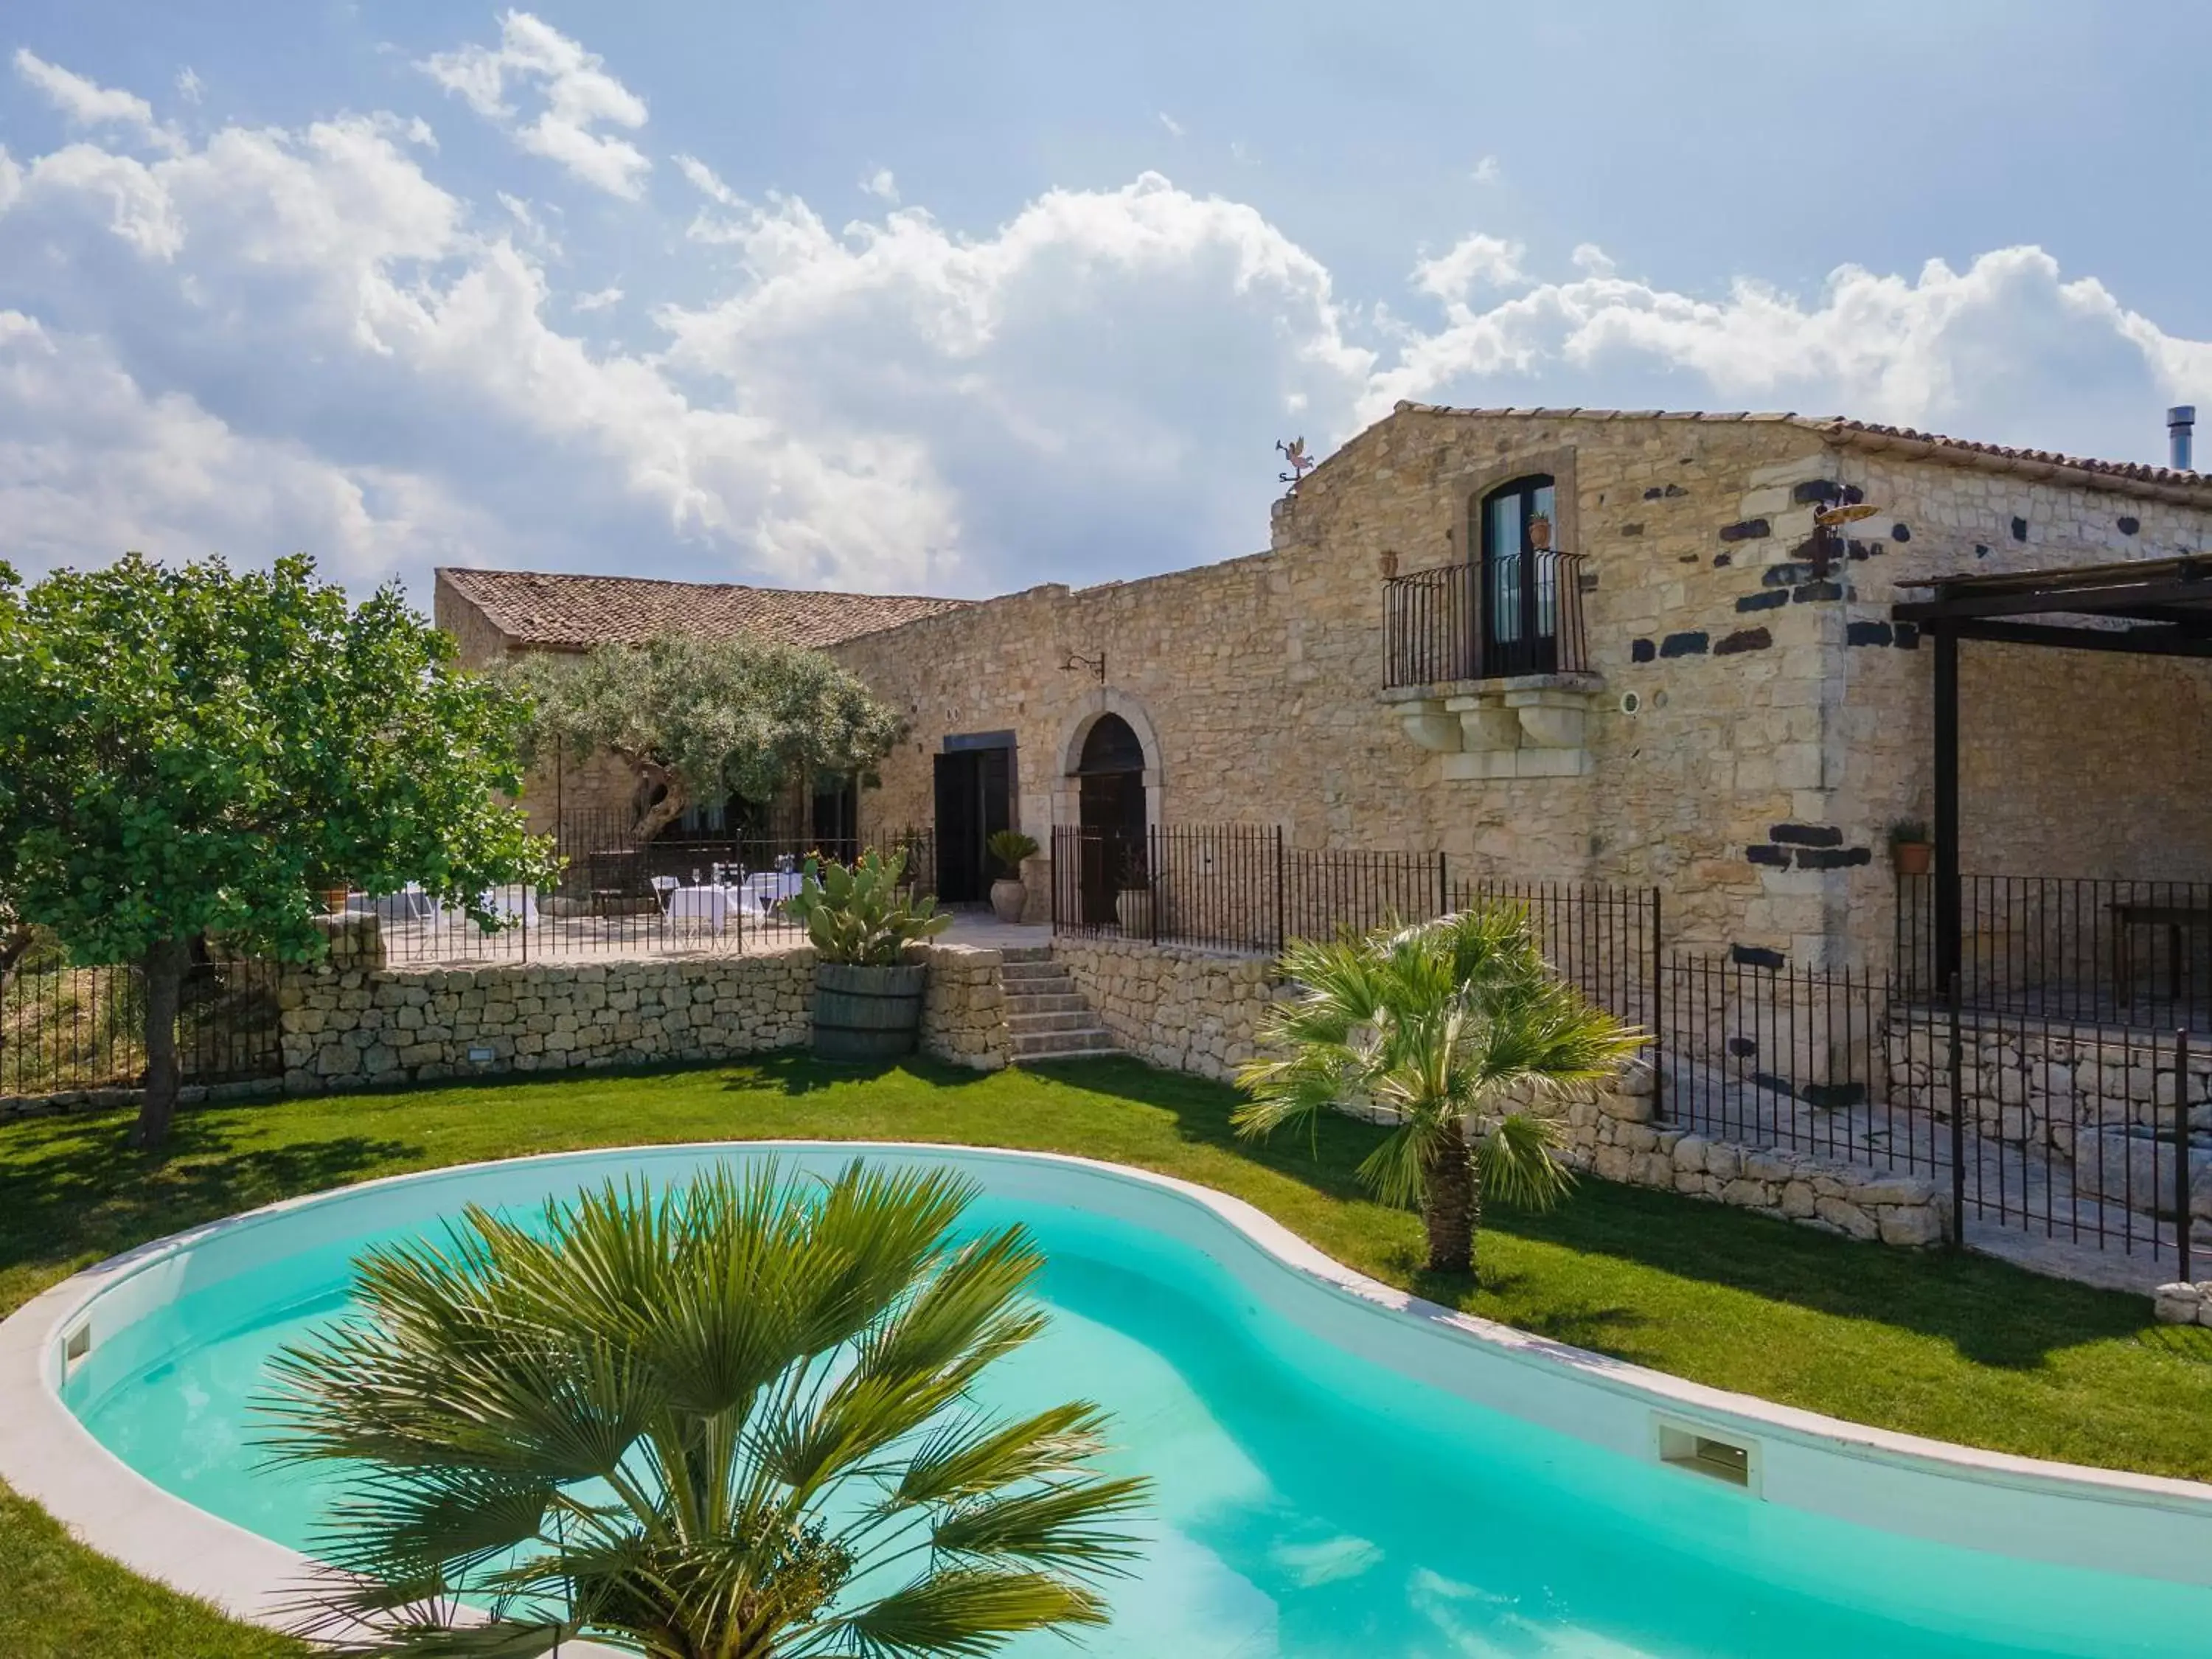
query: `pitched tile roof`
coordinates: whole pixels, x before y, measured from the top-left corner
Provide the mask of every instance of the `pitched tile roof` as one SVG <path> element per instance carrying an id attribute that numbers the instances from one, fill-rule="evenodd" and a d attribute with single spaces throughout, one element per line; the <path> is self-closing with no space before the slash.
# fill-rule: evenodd
<path id="1" fill-rule="evenodd" d="M 731 583 L 693 583 L 639 578 L 449 568 L 436 572 L 437 580 L 474 606 L 514 644 L 551 649 L 584 649 L 608 641 L 635 643 L 670 632 L 718 636 L 749 633 L 787 643 L 819 647 L 969 605 L 967 600 L 757 587 Z"/>
<path id="2" fill-rule="evenodd" d="M 1793 413 L 1692 412 L 1583 409 L 1460 408 L 1401 401 L 1397 411 L 1449 415 L 1592 420 L 1654 419 L 1705 422 L 1759 422 L 1787 424 L 1819 434 L 1832 441 L 1870 450 L 1887 451 L 1984 469 L 2064 481 L 2068 474 L 2082 475 L 2074 482 L 2160 499 L 2202 504 L 2212 493 L 2212 476 L 2141 463 L 2112 461 L 1962 440 L 1911 428 L 1837 417 L 1811 417 Z"/>

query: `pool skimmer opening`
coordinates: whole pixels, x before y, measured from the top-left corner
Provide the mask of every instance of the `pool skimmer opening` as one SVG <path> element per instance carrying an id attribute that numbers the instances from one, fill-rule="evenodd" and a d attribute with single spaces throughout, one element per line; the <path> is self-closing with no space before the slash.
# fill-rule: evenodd
<path id="1" fill-rule="evenodd" d="M 1656 1454 L 1662 1463 L 1760 1496 L 1760 1467 L 1758 1442 L 1722 1435 L 1707 1425 L 1654 1415 L 1653 1422 Z"/>

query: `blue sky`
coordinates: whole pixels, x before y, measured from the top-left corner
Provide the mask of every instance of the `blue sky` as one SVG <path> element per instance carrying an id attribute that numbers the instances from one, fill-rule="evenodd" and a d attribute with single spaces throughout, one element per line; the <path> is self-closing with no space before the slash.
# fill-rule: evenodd
<path id="1" fill-rule="evenodd" d="M 1262 546 L 1279 438 L 1302 433 L 1323 453 L 1403 397 L 1452 403 L 1800 409 L 2112 457 L 2160 458 L 2165 403 L 2212 398 L 2212 307 L 2203 206 L 2212 141 L 2197 112 L 2212 9 L 1984 0 L 1825 7 L 1785 3 L 821 7 L 242 3 L 194 7 L 19 0 L 0 16 L 0 554 L 28 571 L 145 550 L 255 562 L 302 548 L 359 589 L 396 575 L 427 601 L 430 567 L 449 562 L 960 594 L 1146 574 Z"/>

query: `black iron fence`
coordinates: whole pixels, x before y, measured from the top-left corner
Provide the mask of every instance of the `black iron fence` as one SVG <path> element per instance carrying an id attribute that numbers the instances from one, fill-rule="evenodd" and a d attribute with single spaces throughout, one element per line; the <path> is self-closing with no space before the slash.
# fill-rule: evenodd
<path id="1" fill-rule="evenodd" d="M 1967 1006 L 2045 1018 L 2163 1027 L 2212 1025 L 2212 883 L 1964 875 L 1960 885 L 1960 981 Z M 1938 952 L 1937 887 L 1933 876 L 1910 876 L 1899 881 L 1896 961 L 1901 991 L 1910 998 L 1933 1002 L 1946 992 Z"/>
<path id="2" fill-rule="evenodd" d="M 1486 875 L 1444 854 L 1296 848 L 1278 828 L 1244 826 L 1158 826 L 1127 834 L 1061 826 L 1054 831 L 1052 922 L 1055 932 L 1078 938 L 1120 938 L 1220 950 L 1279 953 L 1287 942 L 1436 918 L 1486 900 L 1515 903 L 1526 909 L 1549 960 L 1589 995 L 1638 1019 L 1647 1017 L 1659 943 L 1660 908 L 1656 890 L 1589 884 L 1508 881 Z"/>
<path id="3" fill-rule="evenodd" d="M 1291 940 L 1438 916 L 1490 899 L 1523 906 L 1552 963 L 1590 998 L 1650 1032 L 1662 1130 L 1727 1144 L 1714 1178 L 1791 1185 L 1741 1149 L 1793 1152 L 1948 1187 L 1963 1219 L 2184 1265 L 2212 1219 L 2212 1042 L 2181 1030 L 2201 1013 L 2206 964 L 2171 938 L 2130 939 L 2129 929 L 2189 927 L 2203 890 L 2178 884 L 1972 882 L 1969 937 L 1984 941 L 1953 1002 L 1927 994 L 1925 959 L 1902 947 L 1896 970 L 1793 967 L 1760 951 L 1715 955 L 1667 948 L 1656 891 L 1599 884 L 1504 881 L 1441 854 L 1295 848 L 1273 828 L 1162 827 L 1128 836 L 1062 828 L 1053 837 L 1053 923 L 1059 934 L 1273 954 Z M 1833 1200 L 1838 1226 L 1866 1225 L 1863 1209 L 1844 1201 L 1861 1177 L 1829 1175 L 1832 1194 L 1797 1182 L 1790 1202 Z M 1926 888 L 1908 882 L 1900 940 L 1923 938 Z"/>
<path id="4" fill-rule="evenodd" d="M 787 910 L 807 859 L 819 857 L 849 862 L 871 846 L 904 855 L 903 884 L 924 894 L 936 891 L 935 842 L 927 830 L 907 830 L 866 842 L 853 838 L 672 833 L 640 838 L 626 817 L 585 814 L 564 817 L 553 832 L 560 873 L 547 888 L 503 888 L 486 896 L 501 924 L 488 930 L 461 909 L 441 904 L 420 892 L 353 896 L 349 907 L 377 914 L 387 960 L 396 963 L 464 963 L 584 956 L 623 956 L 734 951 L 794 942 L 804 932 Z"/>
<path id="5" fill-rule="evenodd" d="M 1485 563 L 1468 561 L 1384 580 L 1385 688 L 1391 689 L 1505 676 L 1586 672 L 1588 665 L 1581 587 L 1583 558 L 1578 555 L 1549 548 Z"/>
<path id="6" fill-rule="evenodd" d="M 120 965 L 72 965 L 58 949 L 39 949 L 0 981 L 0 1100 L 142 1086 L 146 1070 L 144 981 L 135 968 Z M 281 1073 L 276 967 L 269 963 L 203 960 L 189 967 L 182 989 L 177 1035 L 179 1069 L 185 1085 L 214 1085 L 271 1077 Z"/>

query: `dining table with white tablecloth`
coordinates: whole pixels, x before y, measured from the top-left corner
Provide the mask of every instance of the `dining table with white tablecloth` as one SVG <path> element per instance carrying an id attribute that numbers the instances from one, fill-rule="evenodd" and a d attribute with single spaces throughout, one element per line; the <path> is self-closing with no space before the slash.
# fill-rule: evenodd
<path id="1" fill-rule="evenodd" d="M 739 889 L 722 884 L 702 884 L 674 888 L 667 895 L 665 914 L 672 923 L 702 925 L 717 933 L 721 933 L 739 911 L 743 900 Z"/>
<path id="2" fill-rule="evenodd" d="M 750 914 L 763 917 L 769 915 L 779 903 L 799 894 L 803 888 L 804 876 L 799 872 L 758 872 L 744 878 L 740 888 L 745 909 Z"/>

